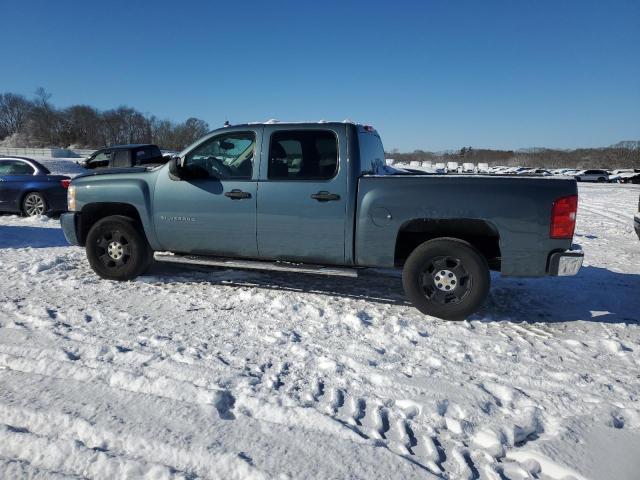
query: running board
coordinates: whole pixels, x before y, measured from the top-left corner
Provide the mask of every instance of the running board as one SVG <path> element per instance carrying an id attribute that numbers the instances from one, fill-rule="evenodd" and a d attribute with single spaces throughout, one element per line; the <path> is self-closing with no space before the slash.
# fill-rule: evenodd
<path id="1" fill-rule="evenodd" d="M 284 262 L 279 261 L 273 262 L 266 261 L 244 260 L 194 255 L 183 255 L 166 252 L 154 252 L 154 259 L 159 262 L 208 266 L 228 268 L 233 269 L 249 269 L 288 272 L 293 272 L 334 276 L 352 277 L 353 278 L 358 276 L 358 270 L 353 268 L 314 265 Z"/>

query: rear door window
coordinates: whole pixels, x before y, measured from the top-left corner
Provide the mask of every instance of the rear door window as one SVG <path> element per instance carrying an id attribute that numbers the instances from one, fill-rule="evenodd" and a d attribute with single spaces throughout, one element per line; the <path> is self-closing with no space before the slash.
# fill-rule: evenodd
<path id="1" fill-rule="evenodd" d="M 130 155 L 128 150 L 118 150 L 114 152 L 113 159 L 113 167 L 122 168 L 131 167 Z"/>
<path id="2" fill-rule="evenodd" d="M 337 175 L 338 167 L 338 145 L 335 133 L 328 131 L 283 131 L 274 133 L 271 137 L 269 156 L 268 178 L 275 180 L 329 180 Z"/>

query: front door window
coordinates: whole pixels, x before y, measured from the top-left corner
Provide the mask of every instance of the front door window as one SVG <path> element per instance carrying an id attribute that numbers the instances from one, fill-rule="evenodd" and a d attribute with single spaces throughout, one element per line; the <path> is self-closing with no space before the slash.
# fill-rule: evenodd
<path id="1" fill-rule="evenodd" d="M 255 144 L 255 134 L 251 132 L 239 132 L 214 137 L 196 148 L 185 157 L 183 167 L 187 173 L 196 178 L 205 178 L 247 180 L 252 179 Z"/>

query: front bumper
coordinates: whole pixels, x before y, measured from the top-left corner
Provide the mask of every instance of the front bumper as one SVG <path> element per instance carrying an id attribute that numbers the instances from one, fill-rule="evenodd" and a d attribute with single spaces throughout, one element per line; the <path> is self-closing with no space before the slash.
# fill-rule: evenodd
<path id="1" fill-rule="evenodd" d="M 582 266 L 584 255 L 583 251 L 566 250 L 568 251 L 552 253 L 549 258 L 549 263 L 548 274 L 554 276 L 572 276 L 577 274 Z"/>
<path id="2" fill-rule="evenodd" d="M 636 214 L 634 217 L 634 228 L 637 235 L 640 240 L 640 214 Z"/>
<path id="3" fill-rule="evenodd" d="M 60 216 L 60 221 L 64 236 L 68 243 L 72 245 L 80 245 L 77 235 L 77 229 L 76 229 L 78 217 L 78 212 L 68 212 L 70 213 L 65 213 Z"/>

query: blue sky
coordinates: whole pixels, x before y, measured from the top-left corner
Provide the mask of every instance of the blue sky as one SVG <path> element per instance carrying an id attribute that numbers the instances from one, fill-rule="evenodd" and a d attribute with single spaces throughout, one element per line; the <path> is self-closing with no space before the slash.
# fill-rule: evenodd
<path id="1" fill-rule="evenodd" d="M 53 94 L 52 101 L 60 107 L 83 102 L 104 109 L 125 105 L 179 122 L 191 116 L 205 119 L 213 129 L 228 119 L 233 123 L 274 118 L 290 120 L 349 119 L 372 124 L 381 132 L 386 148 L 440 150 L 466 146 L 498 148 L 604 146 L 626 139 L 640 139 L 640 3 L 636 0 L 600 1 L 581 0 L 499 1 L 416 1 L 360 2 L 332 1 L 215 2 L 167 1 L 54 1 L 0 0 L 3 39 L 0 43 L 0 92 L 11 91 L 30 96 L 41 85 Z"/>

